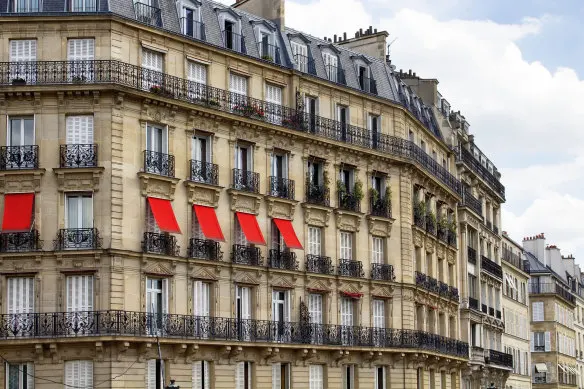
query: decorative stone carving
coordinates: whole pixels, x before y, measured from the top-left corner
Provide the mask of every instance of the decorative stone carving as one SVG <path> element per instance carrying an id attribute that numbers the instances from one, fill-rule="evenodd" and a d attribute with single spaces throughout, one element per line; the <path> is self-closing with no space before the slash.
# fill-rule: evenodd
<path id="1" fill-rule="evenodd" d="M 0 193 L 25 192 L 40 192 L 41 179 L 45 172 L 45 169 L 35 169 L 33 170 L 16 170 L 0 171 Z"/>
<path id="2" fill-rule="evenodd" d="M 184 183 L 187 190 L 188 200 L 190 204 L 194 204 L 217 208 L 221 190 L 224 188 L 220 187 L 186 180 Z"/>
<path id="3" fill-rule="evenodd" d="M 288 289 L 294 289 L 295 285 L 294 281 L 291 276 L 277 276 L 279 277 L 274 277 L 274 278 L 269 284 L 274 287 Z"/>
<path id="4" fill-rule="evenodd" d="M 377 284 L 373 284 L 371 290 L 371 295 L 374 296 L 390 298 L 392 297 L 394 288 L 391 286 Z"/>
<path id="5" fill-rule="evenodd" d="M 424 241 L 424 234 L 419 231 L 415 229 L 413 231 L 413 241 L 415 246 L 418 247 L 423 247 Z"/>
<path id="6" fill-rule="evenodd" d="M 331 208 L 316 205 L 312 204 L 305 203 L 301 204 L 305 211 L 305 224 L 321 227 L 328 227 L 331 213 L 332 212 Z"/>
<path id="7" fill-rule="evenodd" d="M 52 168 L 57 180 L 58 189 L 60 192 L 69 191 L 77 191 L 98 192 L 100 182 L 104 169 L 103 167 L 94 167 L 92 168 Z"/>
<path id="8" fill-rule="evenodd" d="M 446 258 L 449 264 L 455 264 L 456 258 L 456 257 L 453 251 L 448 249 Z"/>
<path id="9" fill-rule="evenodd" d="M 435 243 L 433 239 L 429 237 L 426 237 L 425 242 L 425 248 L 427 252 L 434 253 L 435 249 Z"/>
<path id="10" fill-rule="evenodd" d="M 143 269 L 143 273 L 146 274 L 151 274 L 165 276 L 173 276 L 174 272 L 171 270 L 165 265 L 159 262 L 155 262 L 149 263 L 151 261 L 147 261 L 147 263 L 144 267 Z"/>
<path id="11" fill-rule="evenodd" d="M 362 214 L 360 213 L 346 211 L 337 209 L 335 213 L 337 217 L 337 229 L 347 231 L 358 232 L 360 228 Z"/>
<path id="12" fill-rule="evenodd" d="M 206 267 L 197 266 L 191 273 L 191 277 L 197 279 L 212 280 L 216 280 L 218 279 L 217 274 L 213 272 L 209 269 Z"/>
<path id="13" fill-rule="evenodd" d="M 268 217 L 273 218 L 280 218 L 284 219 L 293 220 L 294 218 L 295 208 L 298 201 L 285 199 L 269 196 L 265 196 L 267 204 L 268 213 Z"/>
<path id="14" fill-rule="evenodd" d="M 445 258 L 445 253 L 444 246 L 442 244 L 438 244 L 436 248 L 437 257 L 443 259 Z"/>
<path id="15" fill-rule="evenodd" d="M 320 279 L 313 277 L 309 276 L 308 281 L 306 284 L 306 288 L 310 290 L 320 291 L 325 292 L 331 292 L 332 280 L 327 278 L 325 279 Z"/>
<path id="16" fill-rule="evenodd" d="M 260 277 L 257 273 L 253 273 L 242 271 L 240 268 L 235 274 L 233 278 L 235 283 L 243 284 L 258 285 L 260 284 Z"/>
<path id="17" fill-rule="evenodd" d="M 262 195 L 255 193 L 241 191 L 233 189 L 229 189 L 228 192 L 231 196 L 231 210 L 235 212 L 241 212 L 253 214 L 258 216 L 261 202 Z"/>
<path id="18" fill-rule="evenodd" d="M 173 201 L 174 197 L 176 186 L 180 179 L 171 177 L 167 177 L 143 172 L 139 172 L 138 175 L 140 179 L 141 195 L 148 197 L 159 197 Z"/>
<path id="19" fill-rule="evenodd" d="M 369 229 L 370 234 L 377 236 L 390 237 L 391 233 L 392 226 L 395 219 L 389 219 L 368 215 L 367 217 Z"/>

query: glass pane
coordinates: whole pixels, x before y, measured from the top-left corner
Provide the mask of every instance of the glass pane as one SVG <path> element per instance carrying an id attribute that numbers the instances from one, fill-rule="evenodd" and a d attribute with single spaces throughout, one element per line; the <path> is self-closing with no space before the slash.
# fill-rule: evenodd
<path id="1" fill-rule="evenodd" d="M 70 196 L 72 197 L 68 197 L 67 206 L 67 228 L 79 228 L 79 204 L 80 198 L 75 196 Z"/>
<path id="2" fill-rule="evenodd" d="M 84 196 L 82 199 L 82 228 L 92 228 L 93 226 L 93 218 L 92 197 L 90 196 Z"/>
<path id="3" fill-rule="evenodd" d="M 23 145 L 33 145 L 34 143 L 34 120 L 30 118 L 26 118 L 28 119 L 23 119 L 24 123 L 24 141 Z"/>
<path id="4" fill-rule="evenodd" d="M 21 119 L 11 119 L 10 124 L 10 146 L 19 146 L 22 144 L 21 141 L 21 128 L 22 124 Z"/>

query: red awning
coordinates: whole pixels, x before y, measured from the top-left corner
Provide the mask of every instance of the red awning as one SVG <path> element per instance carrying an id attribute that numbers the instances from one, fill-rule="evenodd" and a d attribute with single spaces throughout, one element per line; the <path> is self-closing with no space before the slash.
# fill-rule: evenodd
<path id="1" fill-rule="evenodd" d="M 4 210 L 2 226 L 2 232 L 21 232 L 30 230 L 33 213 L 34 193 L 17 193 L 15 194 L 6 194 L 4 197 Z"/>
<path id="2" fill-rule="evenodd" d="M 252 244 L 265 245 L 265 240 L 262 233 L 255 216 L 251 214 L 246 213 L 236 212 L 237 217 L 241 228 L 248 242 Z"/>
<path id="3" fill-rule="evenodd" d="M 273 220 L 281 234 L 287 247 L 295 249 L 303 249 L 303 248 L 296 234 L 291 221 L 283 219 L 274 218 Z"/>
<path id="4" fill-rule="evenodd" d="M 364 295 L 361 293 L 355 292 L 341 291 L 341 294 L 346 297 L 349 297 L 355 299 L 359 299 Z"/>
<path id="5" fill-rule="evenodd" d="M 214 208 L 205 206 L 197 205 L 193 205 L 194 210 L 196 214 L 197 219 L 202 231 L 206 238 L 214 240 L 223 241 L 225 240 Z"/>
<path id="6" fill-rule="evenodd" d="M 148 201 L 153 214 L 158 226 L 162 231 L 172 233 L 181 233 L 181 232 L 174 214 L 170 200 L 162 199 L 158 198 L 148 197 Z"/>

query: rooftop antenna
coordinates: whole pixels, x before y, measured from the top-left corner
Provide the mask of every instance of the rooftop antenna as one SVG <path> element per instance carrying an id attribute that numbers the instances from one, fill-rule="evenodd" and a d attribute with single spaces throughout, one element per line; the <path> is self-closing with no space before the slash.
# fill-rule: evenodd
<path id="1" fill-rule="evenodd" d="M 399 37 L 397 37 L 392 40 L 392 41 L 388 43 L 387 48 L 387 52 L 388 56 L 390 54 L 391 46 L 398 38 Z"/>

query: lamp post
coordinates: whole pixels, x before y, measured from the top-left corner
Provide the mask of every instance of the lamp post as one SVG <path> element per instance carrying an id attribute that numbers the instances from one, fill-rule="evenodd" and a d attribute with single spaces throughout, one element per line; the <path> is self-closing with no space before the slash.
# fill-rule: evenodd
<path id="1" fill-rule="evenodd" d="M 171 378 L 170 383 L 166 388 L 167 389 L 172 389 L 177 388 L 175 389 L 180 389 L 180 386 L 179 386 L 175 384 L 175 380 Z"/>

